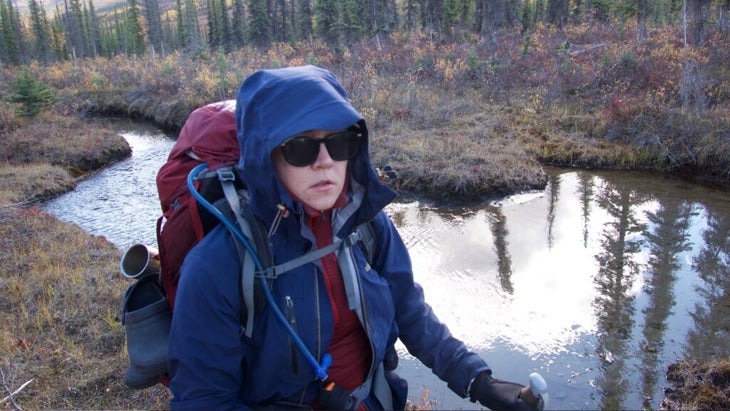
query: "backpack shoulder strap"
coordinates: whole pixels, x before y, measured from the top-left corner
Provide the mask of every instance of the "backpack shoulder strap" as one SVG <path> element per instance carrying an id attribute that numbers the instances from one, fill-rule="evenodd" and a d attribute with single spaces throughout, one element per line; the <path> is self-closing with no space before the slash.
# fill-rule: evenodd
<path id="1" fill-rule="evenodd" d="M 265 266 L 271 265 L 271 254 L 263 227 L 255 218 L 247 206 L 247 192 L 243 191 L 238 191 L 234 184 L 236 176 L 231 168 L 227 167 L 217 170 L 218 178 L 231 213 L 235 218 L 237 224 L 243 234 L 255 248 L 261 263 Z M 231 233 L 237 249 L 241 266 L 241 271 L 239 279 L 239 292 L 242 302 L 240 316 L 242 323 L 242 332 L 248 337 L 252 337 L 254 319 L 254 315 L 264 307 L 265 300 L 257 296 L 255 280 L 256 267 L 252 257 L 238 240 L 236 235 Z"/>
<path id="2" fill-rule="evenodd" d="M 249 306 L 249 302 L 254 301 L 254 295 L 253 291 L 254 287 L 246 285 L 248 280 L 245 274 L 248 272 L 254 273 L 255 269 L 253 260 L 242 244 L 236 238 L 235 233 L 230 233 L 234 241 L 241 265 L 241 274 L 239 277 L 239 295 L 242 302 L 240 310 L 241 325 L 240 334 L 248 337 L 252 337 L 253 321 L 255 310 Z M 253 283 L 253 278 L 250 282 Z M 245 323 L 243 320 L 245 317 Z"/>
<path id="3" fill-rule="evenodd" d="M 377 239 L 372 224 L 372 220 L 367 222 L 363 223 L 356 227 L 356 231 L 359 237 L 359 243 L 362 249 L 369 264 L 372 265 L 376 256 L 377 248 Z"/>

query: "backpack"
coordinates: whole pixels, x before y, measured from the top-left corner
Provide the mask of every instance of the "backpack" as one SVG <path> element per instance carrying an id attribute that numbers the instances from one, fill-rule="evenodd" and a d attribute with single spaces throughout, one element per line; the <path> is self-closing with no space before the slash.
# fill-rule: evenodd
<path id="1" fill-rule="evenodd" d="M 162 215 L 157 222 L 157 239 L 159 250 L 162 284 L 171 309 L 174 308 L 176 290 L 181 266 L 187 252 L 201 240 L 217 223 L 209 213 L 204 212 L 186 185 L 187 178 L 193 168 L 204 162 L 210 171 L 234 165 L 239 161 L 239 150 L 234 112 L 236 104 L 235 99 L 211 104 L 195 109 L 185 122 L 165 164 L 161 167 L 156 178 L 156 182 Z M 215 189 L 212 181 L 208 180 L 204 188 L 202 182 L 196 188 L 210 200 L 215 201 L 223 196 Z"/>
<path id="2" fill-rule="evenodd" d="M 332 252 L 343 242 L 358 243 L 370 262 L 376 249 L 374 232 L 370 223 L 361 224 L 346 240 L 336 240 L 333 244 L 277 266 L 273 266 L 265 227 L 253 216 L 247 206 L 247 194 L 242 180 L 234 167 L 239 158 L 235 117 L 235 99 L 202 106 L 194 110 L 186 120 L 165 164 L 160 168 L 156 180 L 162 213 L 157 222 L 158 254 L 149 257 L 159 261 L 159 272 L 144 273 L 127 289 L 122 300 L 121 318 L 125 327 L 130 365 L 125 376 L 125 384 L 134 389 L 147 388 L 159 382 L 167 386 L 167 346 L 180 269 L 186 255 L 205 235 L 222 222 L 226 224 L 236 242 L 241 268 L 239 293 L 243 302 L 241 306 L 241 332 L 251 336 L 254 315 L 267 307 L 266 289 L 253 278 L 265 269 L 270 279 Z M 121 267 L 125 274 L 125 265 L 130 249 L 122 258 Z M 308 359 L 315 368 L 319 366 L 309 355 Z M 256 267 L 251 261 L 251 254 L 257 258 Z M 299 337 L 292 335 L 296 343 Z"/>

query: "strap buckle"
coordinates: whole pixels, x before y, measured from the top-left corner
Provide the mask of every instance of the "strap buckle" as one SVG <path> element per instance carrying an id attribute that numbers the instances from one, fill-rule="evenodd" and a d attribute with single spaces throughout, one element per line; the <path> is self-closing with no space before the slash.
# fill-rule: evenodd
<path id="1" fill-rule="evenodd" d="M 227 181 L 235 181 L 235 174 L 231 168 L 229 167 L 224 167 L 217 170 L 216 173 L 218 175 L 218 179 L 222 182 Z"/>
<path id="2" fill-rule="evenodd" d="M 362 240 L 362 235 L 361 235 L 359 227 L 357 229 L 347 236 L 344 240 L 346 244 L 350 247 L 354 246 L 358 242 Z"/>

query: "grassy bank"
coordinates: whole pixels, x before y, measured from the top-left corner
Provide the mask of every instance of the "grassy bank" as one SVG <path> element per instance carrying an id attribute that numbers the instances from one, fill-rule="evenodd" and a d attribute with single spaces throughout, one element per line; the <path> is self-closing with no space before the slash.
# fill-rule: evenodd
<path id="1" fill-rule="evenodd" d="M 470 202 L 546 186 L 543 164 L 593 168 L 647 169 L 686 173 L 726 182 L 730 176 L 730 75 L 722 63 L 714 65 L 713 106 L 689 110 L 678 103 L 681 73 L 676 71 L 678 50 L 670 43 L 631 48 L 620 33 L 601 33 L 607 45 L 574 55 L 560 49 L 562 33 L 546 31 L 536 38 L 525 59 L 521 39 L 505 39 L 496 52 L 476 43 L 440 44 L 421 38 L 393 38 L 382 51 L 362 46 L 338 53 L 318 45 L 298 48 L 282 44 L 267 51 L 250 50 L 226 56 L 199 56 L 171 55 L 150 61 L 122 58 L 26 68 L 32 76 L 52 88 L 58 100 L 33 120 L 18 118 L 11 106 L 0 102 L 0 242 L 0 369 L 3 383 L 0 392 L 11 391 L 30 381 L 13 399 L 22 408 L 132 409 L 165 408 L 169 394 L 159 387 L 138 392 L 125 389 L 122 380 L 126 364 L 123 332 L 116 307 L 127 284 L 118 273 L 119 250 L 102 238 L 91 236 L 34 208 L 33 204 L 71 189 L 78 178 L 129 155 L 129 147 L 121 136 L 83 121 L 91 114 L 113 114 L 145 119 L 171 131 L 179 128 L 192 108 L 210 102 L 234 97 L 241 80 L 257 68 L 316 63 L 334 70 L 371 126 L 373 158 L 376 166 L 391 165 L 400 172 L 395 186 L 404 196 L 417 195 L 440 201 L 447 198 Z M 0 68 L 0 96 L 8 93 L 18 72 Z M 721 61 L 729 55 L 725 46 L 715 58 Z M 14 407 L 9 400 L 0 407 Z"/>
<path id="2" fill-rule="evenodd" d="M 159 388 L 138 392 L 129 391 L 124 385 L 123 377 L 126 367 L 125 334 L 118 315 L 120 296 L 126 284 L 118 272 L 119 250 L 103 238 L 91 236 L 75 226 L 60 222 L 37 208 L 0 208 L 0 225 L 3 235 L 0 239 L 0 265 L 3 273 L 0 278 L 0 368 L 3 374 L 2 399 L 26 382 L 31 381 L 14 399 L 15 405 L 27 409 L 157 409 L 166 407 L 167 393 Z M 0 408 L 13 408 L 9 402 L 0 404 Z"/>
<path id="3" fill-rule="evenodd" d="M 130 392 L 122 382 L 126 366 L 125 335 L 118 316 L 119 298 L 127 285 L 119 274 L 120 250 L 103 238 L 89 235 L 75 225 L 61 222 L 33 205 L 73 189 L 78 178 L 130 155 L 130 147 L 122 136 L 76 118 L 45 114 L 26 124 L 19 120 L 16 127 L 7 127 L 0 150 L 0 257 L 0 369 L 2 376 L 0 400 L 22 386 L 22 391 L 0 403 L 0 409 L 135 409 L 166 408 L 168 393 L 160 388 L 138 392 Z"/>
<path id="4" fill-rule="evenodd" d="M 671 388 L 667 389 L 665 398 L 660 406 L 664 409 L 671 410 L 717 410 L 730 408 L 730 358 L 703 364 L 680 362 L 670 366 L 667 373 L 667 380 L 671 383 Z"/>

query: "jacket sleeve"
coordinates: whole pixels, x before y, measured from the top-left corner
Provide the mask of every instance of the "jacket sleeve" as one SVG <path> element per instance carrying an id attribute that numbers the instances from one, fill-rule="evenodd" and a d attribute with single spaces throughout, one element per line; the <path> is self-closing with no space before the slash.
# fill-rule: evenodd
<path id="1" fill-rule="evenodd" d="M 396 321 L 399 332 L 399 337 L 410 353 L 432 370 L 440 379 L 448 383 L 448 387 L 462 398 L 467 396 L 470 382 L 481 372 L 490 369 L 485 361 L 469 350 L 463 342 L 453 337 L 445 324 L 440 321 L 425 300 L 422 287 L 414 281 L 412 266 L 407 248 L 392 222 L 382 211 L 377 218 L 378 222 L 374 225 L 379 244 L 375 266 L 390 284 L 396 312 Z"/>
<path id="2" fill-rule="evenodd" d="M 188 254 L 181 270 L 181 275 L 177 290 L 168 351 L 169 387 L 173 395 L 170 405 L 171 410 L 199 410 L 246 409 L 239 396 L 242 385 L 244 357 L 240 336 L 240 321 L 235 302 L 238 297 L 238 259 L 229 236 L 225 235 L 225 230 L 214 230 Z"/>

